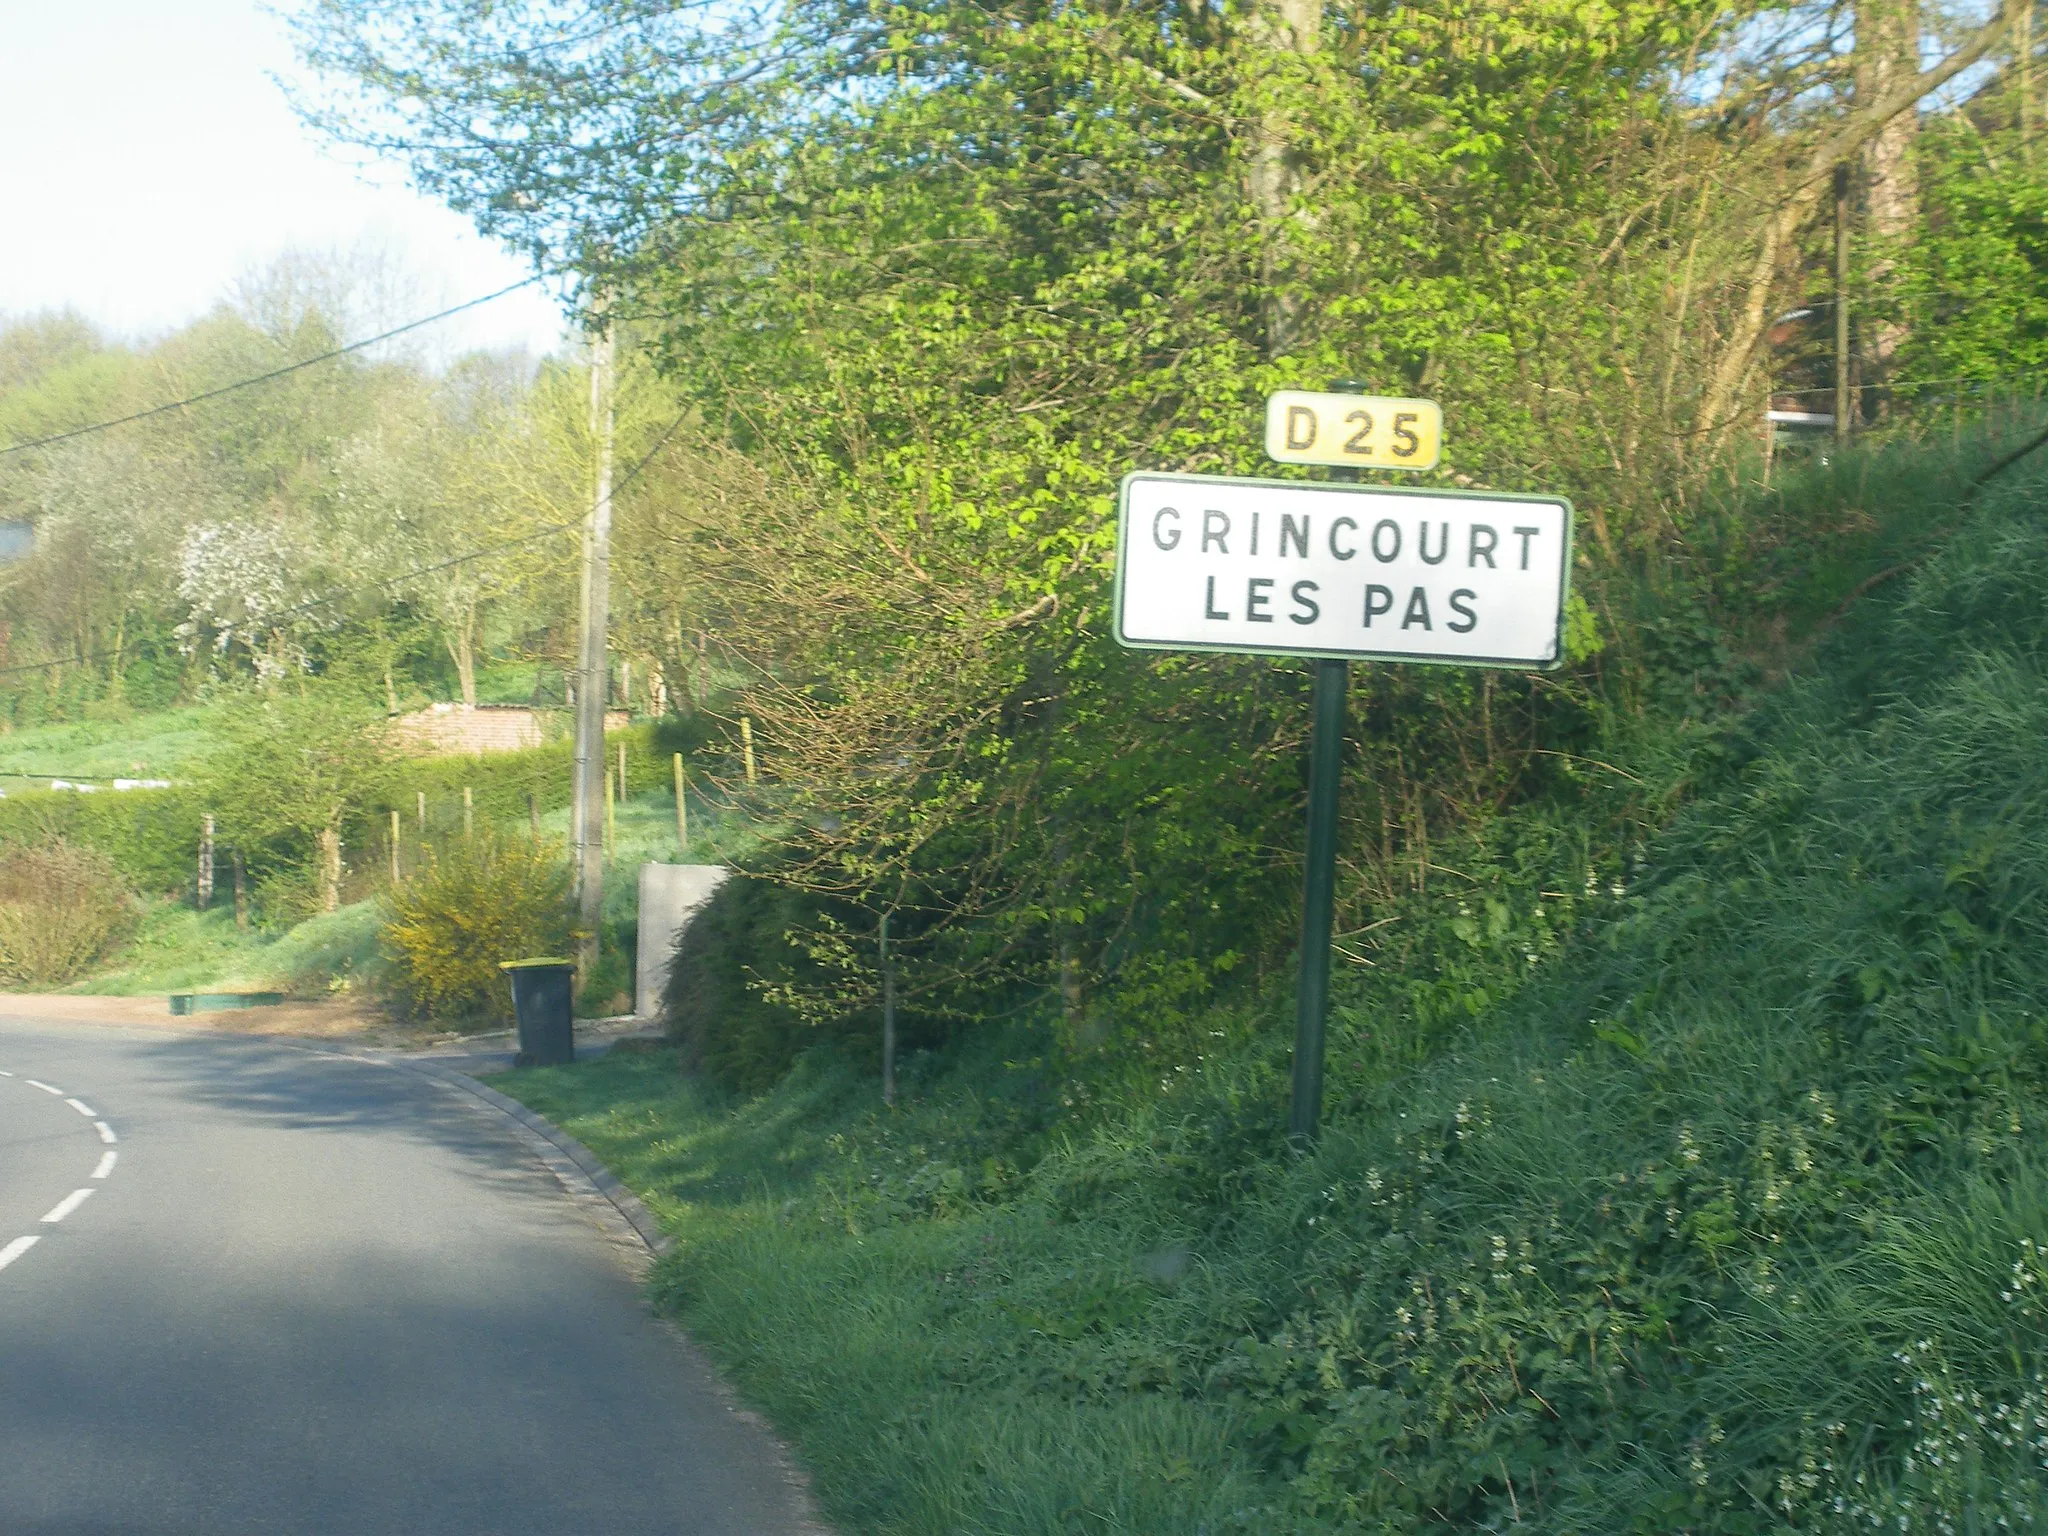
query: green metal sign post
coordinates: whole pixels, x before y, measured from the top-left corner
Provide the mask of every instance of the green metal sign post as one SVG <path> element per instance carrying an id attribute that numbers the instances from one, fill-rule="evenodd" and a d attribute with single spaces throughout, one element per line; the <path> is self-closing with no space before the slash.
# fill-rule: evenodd
<path id="1" fill-rule="evenodd" d="M 1328 466 L 1328 481 L 1276 480 L 1138 469 L 1120 487 L 1114 625 L 1117 642 L 1131 648 L 1301 657 L 1313 666 L 1314 693 L 1289 1140 L 1305 1150 L 1317 1136 L 1321 1110 L 1335 902 L 1336 851 L 1350 660 L 1543 670 L 1562 663 L 1571 552 L 1571 505 L 1565 498 L 1490 491 L 1407 488 L 1360 483 L 1360 468 L 1412 471 L 1438 462 L 1442 415 L 1431 401 L 1367 396 L 1361 383 L 1341 379 L 1326 394 L 1284 390 L 1268 398 L 1267 452 L 1279 462 Z"/>
<path id="2" fill-rule="evenodd" d="M 1315 663 L 1313 736 L 1311 744 L 1304 889 L 1295 1018 L 1295 1035 L 1289 1137 L 1297 1146 L 1307 1146 L 1316 1136 L 1321 1106 L 1334 906 L 1339 794 L 1348 687 L 1348 663 L 1342 659 L 1320 658 Z"/>
<path id="3" fill-rule="evenodd" d="M 1288 1134 L 1291 1143 L 1304 1151 L 1317 1137 L 1322 1101 L 1331 952 L 1334 926 L 1335 868 L 1343 749 L 1348 698 L 1348 661 L 1324 656 L 1315 663 L 1302 916 L 1295 1012 L 1295 1039 Z M 1357 395 L 1367 388 L 1362 381 L 1343 379 L 1332 382 L 1330 393 Z M 1359 482 L 1359 469 L 1333 466 L 1329 477 L 1336 482 Z"/>

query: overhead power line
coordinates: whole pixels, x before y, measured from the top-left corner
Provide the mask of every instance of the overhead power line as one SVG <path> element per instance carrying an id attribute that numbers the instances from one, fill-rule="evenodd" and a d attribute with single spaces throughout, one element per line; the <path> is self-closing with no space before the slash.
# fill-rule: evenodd
<path id="1" fill-rule="evenodd" d="M 509 286 L 369 337 L 264 373 L 120 417 L 1 447 L 0 457 L 44 447 L 168 413 L 287 376 L 297 372 L 363 350 L 485 304 L 541 281 L 548 273 L 538 273 Z"/>
<path id="2" fill-rule="evenodd" d="M 544 525 L 532 532 L 364 583 L 362 590 L 375 590 L 396 586 L 411 579 L 499 554 L 580 527 L 584 518 L 578 517 Z M 628 471 L 615 482 L 611 494 L 612 501 L 643 472 L 685 422 L 694 407 L 686 406 Z M 111 648 L 47 661 L 0 667 L 0 677 L 40 672 L 107 659 L 119 654 Z M 324 605 L 341 602 L 352 594 L 348 591 L 333 591 L 302 602 L 270 616 L 273 622 L 292 617 Z"/>

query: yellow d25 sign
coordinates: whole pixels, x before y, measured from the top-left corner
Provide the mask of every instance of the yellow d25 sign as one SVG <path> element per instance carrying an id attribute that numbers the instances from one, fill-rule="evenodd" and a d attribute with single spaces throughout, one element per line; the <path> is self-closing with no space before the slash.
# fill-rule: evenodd
<path id="1" fill-rule="evenodd" d="M 1268 398 L 1265 448 L 1269 457 L 1280 462 L 1372 469 L 1429 470 L 1438 464 L 1442 440 L 1442 410 L 1435 401 L 1307 391 L 1279 391 Z"/>

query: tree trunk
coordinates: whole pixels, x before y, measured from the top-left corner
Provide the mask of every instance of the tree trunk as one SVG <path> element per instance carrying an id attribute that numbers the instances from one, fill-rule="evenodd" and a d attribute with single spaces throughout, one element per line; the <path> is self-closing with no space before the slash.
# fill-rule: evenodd
<path id="1" fill-rule="evenodd" d="M 462 704 L 473 709 L 477 701 L 474 643 L 476 619 L 473 611 L 466 614 L 448 629 L 446 644 L 456 669 Z"/>
<path id="2" fill-rule="evenodd" d="M 2023 164 L 2031 169 L 2035 162 L 2033 141 L 2036 110 L 2034 91 L 2032 5 L 2022 6 L 2014 25 L 2015 37 L 2016 87 L 2019 95 L 2018 118 L 2021 131 L 2021 156 Z"/>
<path id="3" fill-rule="evenodd" d="M 1297 66 L 1320 51 L 1321 0 L 1266 0 L 1255 11 L 1250 32 L 1254 50 L 1256 124 L 1247 179 L 1247 192 L 1260 220 L 1266 351 L 1269 359 L 1287 354 L 1299 344 L 1305 297 L 1297 285 L 1299 267 L 1290 246 L 1299 214 L 1294 205 L 1302 184 L 1302 173 L 1295 149 L 1295 97 L 1308 86 L 1307 71 Z"/>
<path id="4" fill-rule="evenodd" d="M 116 625 L 111 650 L 108 681 L 108 699 L 116 701 L 124 697 L 124 682 L 125 615 Z"/>
<path id="5" fill-rule="evenodd" d="M 1867 291 L 1880 295 L 1895 270 L 1898 252 L 1911 240 L 1919 224 L 1920 202 L 1913 152 L 1918 132 L 1918 109 L 1911 107 L 1888 118 L 1863 146 L 1862 164 L 1867 232 L 1875 257 L 1867 276 Z M 1918 0 L 1861 0 L 1857 10 L 1855 98 L 1859 104 L 1879 100 L 1917 73 L 1921 31 Z M 1898 319 L 1880 318 L 1863 329 L 1862 383 L 1882 388 L 1908 329 Z"/>

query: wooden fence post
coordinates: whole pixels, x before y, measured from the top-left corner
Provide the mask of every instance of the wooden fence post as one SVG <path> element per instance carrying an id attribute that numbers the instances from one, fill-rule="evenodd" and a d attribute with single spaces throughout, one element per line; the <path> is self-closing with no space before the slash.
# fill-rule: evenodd
<path id="1" fill-rule="evenodd" d="M 417 823 L 420 834 L 424 838 L 427 828 L 426 797 L 423 790 L 416 793 L 417 805 Z"/>
<path id="2" fill-rule="evenodd" d="M 328 827 L 320 830 L 318 841 L 321 854 L 321 908 L 324 913 L 337 912 L 340 904 L 340 888 L 342 869 L 340 837 L 336 828 Z"/>
<path id="3" fill-rule="evenodd" d="M 390 877 L 394 886 L 400 883 L 402 878 L 400 859 L 401 820 L 399 812 L 394 809 L 389 813 L 390 835 Z"/>
<path id="4" fill-rule="evenodd" d="M 203 911 L 210 907 L 214 891 L 215 829 L 215 818 L 210 812 L 202 816 L 201 832 L 198 855 L 196 895 L 196 906 Z"/>
<path id="5" fill-rule="evenodd" d="M 464 784 L 462 793 L 463 813 L 463 834 L 466 839 L 472 838 L 473 832 L 473 798 L 471 786 Z"/>
<path id="6" fill-rule="evenodd" d="M 245 867 L 242 852 L 238 846 L 231 851 L 231 861 L 235 922 L 238 930 L 246 931 L 248 927 L 247 897 Z"/>
<path id="7" fill-rule="evenodd" d="M 673 754 L 673 771 L 676 807 L 676 820 L 679 850 L 688 850 L 688 833 L 683 755 L 678 752 Z"/>
<path id="8" fill-rule="evenodd" d="M 890 946 L 890 914 L 884 911 L 879 920 L 879 954 L 882 988 L 883 1020 L 883 1096 L 885 1105 L 893 1109 L 896 1099 L 896 1042 L 897 1008 L 895 968 Z"/>

